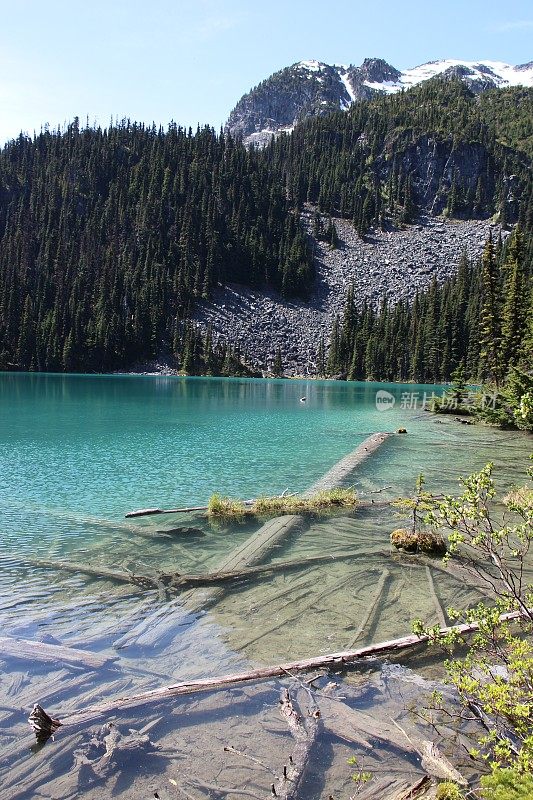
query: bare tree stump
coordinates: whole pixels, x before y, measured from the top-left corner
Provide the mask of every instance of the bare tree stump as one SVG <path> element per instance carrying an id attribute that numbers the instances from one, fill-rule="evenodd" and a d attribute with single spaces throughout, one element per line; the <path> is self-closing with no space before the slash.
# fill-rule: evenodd
<path id="1" fill-rule="evenodd" d="M 40 705 L 36 703 L 28 718 L 28 721 L 34 732 L 38 742 L 44 742 L 48 740 L 62 724 L 60 721 L 49 716 Z"/>

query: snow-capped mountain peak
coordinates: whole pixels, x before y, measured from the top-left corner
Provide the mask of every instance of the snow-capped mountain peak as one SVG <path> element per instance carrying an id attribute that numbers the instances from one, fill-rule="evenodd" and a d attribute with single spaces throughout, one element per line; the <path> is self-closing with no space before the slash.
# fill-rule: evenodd
<path id="1" fill-rule="evenodd" d="M 517 66 L 512 66 L 503 62 L 495 61 L 464 61 L 453 59 L 446 59 L 426 63 L 402 72 L 396 81 L 373 82 L 365 81 L 365 85 L 382 92 L 390 93 L 414 86 L 426 80 L 439 76 L 446 76 L 462 78 L 472 89 L 499 88 L 521 85 L 533 87 L 533 65 L 529 64 Z"/>
<path id="2" fill-rule="evenodd" d="M 379 94 L 391 94 L 414 86 L 439 76 L 462 79 L 475 94 L 490 89 L 517 86 L 533 87 L 533 62 L 515 66 L 495 60 L 469 61 L 454 59 L 443 59 L 429 62 L 409 69 L 399 70 L 382 59 L 367 57 L 359 67 L 336 64 L 332 65 L 313 59 L 300 61 L 274 74 L 242 98 L 232 112 L 225 127 L 232 134 L 242 136 L 247 143 L 265 144 L 273 134 L 291 130 L 298 121 L 306 117 L 325 114 L 339 109 L 345 110 L 354 103 Z"/>

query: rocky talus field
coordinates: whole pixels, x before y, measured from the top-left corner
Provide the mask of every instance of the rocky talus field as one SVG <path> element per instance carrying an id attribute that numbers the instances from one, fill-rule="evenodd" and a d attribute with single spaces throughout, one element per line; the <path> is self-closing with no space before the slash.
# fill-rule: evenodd
<path id="1" fill-rule="evenodd" d="M 318 345 L 321 337 L 327 342 L 335 316 L 342 314 L 348 286 L 353 283 L 356 303 L 360 307 L 366 300 L 377 306 L 385 294 L 393 304 L 401 298 L 413 299 L 417 291 L 427 288 L 435 276 L 439 282 L 455 273 L 462 253 L 471 258 L 480 256 L 490 230 L 497 238 L 500 229 L 487 221 L 451 221 L 429 217 L 401 230 L 373 232 L 362 242 L 349 221 L 335 220 L 339 238 L 339 247 L 333 251 L 327 243 L 315 241 L 311 234 L 312 215 L 306 212 L 303 217 L 315 254 L 317 277 L 314 289 L 307 301 L 285 300 L 277 293 L 260 291 L 233 284 L 214 291 L 210 301 L 201 303 L 196 307 L 195 320 L 204 330 L 211 326 L 214 338 L 222 337 L 239 343 L 248 363 L 265 372 L 271 367 L 277 348 L 281 350 L 284 373 L 289 376 L 300 375 L 314 375 Z"/>

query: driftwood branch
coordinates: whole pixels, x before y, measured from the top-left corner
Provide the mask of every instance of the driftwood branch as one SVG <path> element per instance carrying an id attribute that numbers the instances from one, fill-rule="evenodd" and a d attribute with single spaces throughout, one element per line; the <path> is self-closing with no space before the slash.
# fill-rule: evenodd
<path id="1" fill-rule="evenodd" d="M 60 664 L 71 665 L 91 670 L 97 670 L 111 665 L 117 659 L 98 655 L 82 650 L 59 645 L 38 642 L 12 637 L 0 637 L 0 654 L 22 660 L 56 665 Z"/>
<path id="2" fill-rule="evenodd" d="M 287 723 L 290 732 L 295 742 L 292 752 L 288 759 L 288 763 L 284 765 L 282 773 L 272 785 L 271 790 L 272 795 L 283 800 L 294 800 L 298 797 L 300 788 L 309 759 L 310 753 L 318 735 L 320 712 L 313 700 L 305 718 L 297 710 L 287 689 L 283 689 L 281 693 L 280 706 L 280 713 Z"/>
<path id="3" fill-rule="evenodd" d="M 388 569 L 384 569 L 382 572 L 371 601 L 361 621 L 353 638 L 348 646 L 350 648 L 354 646 L 363 633 L 366 627 L 372 618 L 379 604 L 385 588 L 390 578 L 390 573 Z"/>
<path id="4" fill-rule="evenodd" d="M 217 690 L 224 687 L 276 677 L 284 677 L 287 673 L 310 671 L 320 668 L 341 668 L 367 658 L 405 651 L 430 641 L 430 636 L 414 634 L 400 638 L 370 645 L 351 651 L 342 651 L 240 673 L 188 682 L 182 682 L 126 697 L 108 701 L 68 714 L 61 719 L 63 729 L 71 729 L 126 708 L 133 708 L 150 703 L 164 702 L 174 697 Z M 454 632 L 460 635 L 467 635 L 479 629 L 478 622 L 447 627 L 442 629 L 443 634 Z M 524 618 L 520 611 L 501 614 L 500 623 Z"/>

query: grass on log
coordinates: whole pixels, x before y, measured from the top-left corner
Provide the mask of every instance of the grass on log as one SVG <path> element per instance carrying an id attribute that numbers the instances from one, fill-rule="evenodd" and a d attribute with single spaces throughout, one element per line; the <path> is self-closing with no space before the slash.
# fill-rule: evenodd
<path id="1" fill-rule="evenodd" d="M 251 503 L 246 503 L 216 494 L 212 495 L 209 501 L 207 511 L 209 517 L 237 517 L 246 515 L 261 516 L 275 516 L 279 515 L 309 513 L 338 508 L 354 508 L 357 504 L 357 494 L 353 489 L 336 488 L 328 490 L 322 490 L 306 498 L 295 496 L 260 496 Z"/>

